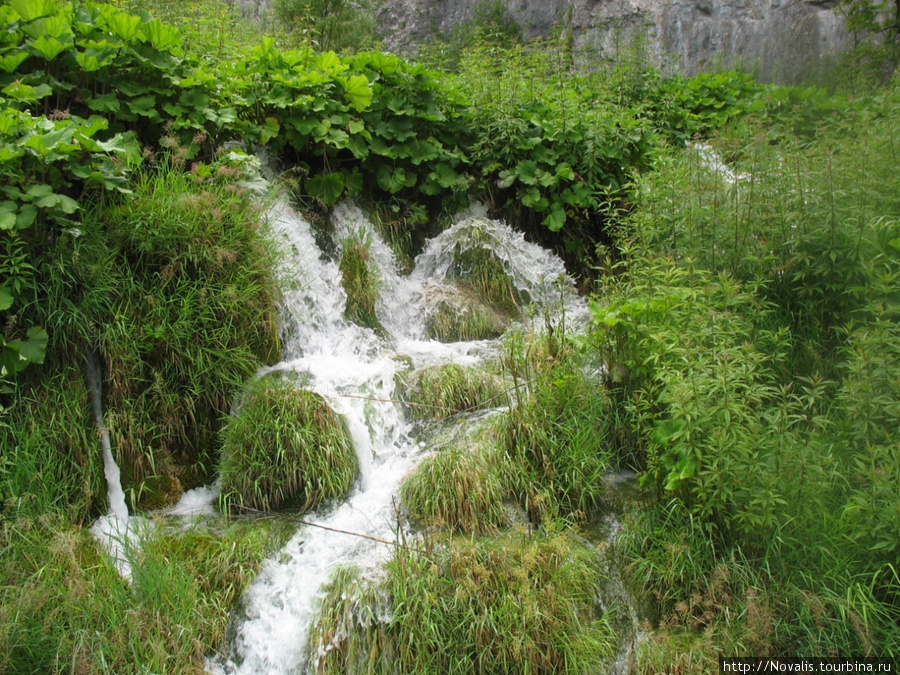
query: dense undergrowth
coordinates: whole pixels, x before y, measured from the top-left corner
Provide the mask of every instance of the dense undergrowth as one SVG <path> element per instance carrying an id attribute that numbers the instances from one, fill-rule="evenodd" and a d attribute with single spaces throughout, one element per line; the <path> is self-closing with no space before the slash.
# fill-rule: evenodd
<path id="1" fill-rule="evenodd" d="M 272 38 L 246 43 L 223 23 L 199 19 L 179 32 L 147 14 L 130 14 L 106 4 L 13 0 L 0 8 L 0 403 L 0 645 L 0 672 L 187 672 L 220 642 L 227 608 L 245 586 L 269 543 L 249 530 L 157 534 L 146 542 L 130 589 L 82 528 L 106 509 L 102 462 L 83 371 L 87 349 L 103 355 L 106 419 L 133 508 L 165 506 L 223 465 L 256 508 L 282 504 L 262 488 L 270 463 L 256 442 L 246 451 L 256 479 L 222 453 L 250 436 L 229 413 L 236 395 L 257 367 L 276 359 L 274 260 L 252 193 L 261 187 L 252 160 L 229 142 L 267 145 L 287 167 L 297 202 L 320 211 L 351 195 L 374 205 L 387 237 L 406 257 L 471 197 L 562 254 L 594 294 L 592 335 L 509 335 L 504 363 L 489 375 L 450 369 L 410 382 L 411 414 L 429 422 L 509 402 L 509 411 L 488 420 L 482 435 L 427 458 L 402 489 L 406 509 L 426 535 L 427 551 L 399 549 L 382 583 L 356 595 L 333 594 L 317 630 L 320 641 L 352 624 L 367 628 L 330 655 L 321 672 L 378 670 L 359 661 L 435 672 L 581 672 L 610 650 L 609 630 L 592 614 L 597 565 L 570 529 L 602 502 L 601 474 L 619 465 L 639 470 L 647 504 L 630 518 L 619 546 L 636 590 L 649 592 L 658 607 L 637 661 L 640 672 L 710 672 L 721 655 L 892 655 L 900 653 L 900 500 L 898 283 L 900 246 L 897 84 L 850 100 L 816 88 L 772 87 L 735 72 L 665 79 L 635 61 L 583 73 L 573 69 L 563 44 L 474 44 L 453 55 L 455 73 L 440 73 L 387 54 L 281 50 Z M 464 261 L 477 275 L 456 274 L 463 299 L 478 296 L 485 312 L 462 323 L 451 300 L 432 336 L 448 340 L 499 334 L 527 303 L 488 260 Z M 286 417 L 273 444 L 300 490 L 283 501 L 308 505 L 346 490 L 356 471 L 351 460 L 319 484 L 294 470 L 309 457 L 288 442 L 309 430 Z M 378 276 L 363 240 L 346 239 L 344 277 L 357 301 L 347 318 L 373 327 Z M 535 531 L 509 530 L 511 504 L 522 509 Z M 351 570 L 336 589 L 358 582 Z"/>

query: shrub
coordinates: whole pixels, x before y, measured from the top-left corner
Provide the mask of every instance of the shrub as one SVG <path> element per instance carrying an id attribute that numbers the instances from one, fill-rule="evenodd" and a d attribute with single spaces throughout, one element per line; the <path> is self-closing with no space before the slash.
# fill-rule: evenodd
<path id="1" fill-rule="evenodd" d="M 228 506 L 252 508 L 264 511 L 290 507 L 309 509 L 323 500 L 344 495 L 357 475 L 358 463 L 346 425 L 321 396 L 310 391 L 296 388 L 290 379 L 269 376 L 251 383 L 248 387 L 237 415 L 229 419 L 223 432 L 224 444 L 220 470 L 223 497 Z"/>

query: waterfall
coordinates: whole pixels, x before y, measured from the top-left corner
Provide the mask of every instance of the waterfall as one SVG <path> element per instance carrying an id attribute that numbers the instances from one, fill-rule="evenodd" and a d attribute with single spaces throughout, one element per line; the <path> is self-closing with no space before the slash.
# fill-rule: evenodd
<path id="1" fill-rule="evenodd" d="M 130 579 L 131 575 L 130 551 L 137 545 L 144 520 L 130 518 L 121 482 L 120 471 L 112 453 L 110 438 L 104 420 L 102 405 L 102 368 L 98 351 L 93 347 L 88 347 L 86 354 L 86 372 L 96 425 L 100 436 L 103 456 L 104 472 L 107 483 L 108 513 L 97 520 L 90 530 L 105 547 L 122 578 Z"/>
<path id="2" fill-rule="evenodd" d="M 503 263 L 515 284 L 537 302 L 562 295 L 574 314 L 583 312 L 570 281 L 561 282 L 564 272 L 562 262 L 546 250 L 528 243 L 504 224 L 477 217 L 467 218 L 429 242 L 409 277 L 401 274 L 392 252 L 359 209 L 350 204 L 339 204 L 333 214 L 336 244 L 352 233 L 370 242 L 370 260 L 378 266 L 379 294 L 376 313 L 384 333 L 355 325 L 342 318 L 346 299 L 337 262 L 327 260 L 317 245 L 308 222 L 281 200 L 269 212 L 270 232 L 282 248 L 284 262 L 278 273 L 284 287 L 281 315 L 284 361 L 260 371 L 258 377 L 274 371 L 303 373 L 305 385 L 322 396 L 347 420 L 360 465 L 360 478 L 342 503 L 323 507 L 303 519 L 330 529 L 302 525 L 277 555 L 263 564 L 262 569 L 243 599 L 241 612 L 232 618 L 229 641 L 221 654 L 209 659 L 206 667 L 212 674 L 283 675 L 308 672 L 312 667 L 307 652 L 308 632 L 314 619 L 315 600 L 335 567 L 351 563 L 371 572 L 388 559 L 390 547 L 373 539 L 394 540 L 398 486 L 423 454 L 404 418 L 394 389 L 395 375 L 408 363 L 414 368 L 449 363 L 472 365 L 499 354 L 499 340 L 445 343 L 423 339 L 427 287 L 448 283 L 449 260 L 455 250 L 470 244 L 470 229 L 479 229 L 478 246 L 488 247 Z M 337 530 L 362 534 L 369 538 L 348 535 Z"/>

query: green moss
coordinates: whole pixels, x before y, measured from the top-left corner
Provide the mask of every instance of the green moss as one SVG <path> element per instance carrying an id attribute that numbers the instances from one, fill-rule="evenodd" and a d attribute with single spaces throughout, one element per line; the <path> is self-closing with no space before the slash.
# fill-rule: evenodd
<path id="1" fill-rule="evenodd" d="M 296 388 L 290 380 L 269 377 L 256 381 L 249 386 L 238 414 L 227 421 L 224 433 L 223 459 L 220 466 L 223 498 L 228 505 L 266 511 L 281 508 L 310 508 L 325 499 L 341 496 L 347 491 L 357 474 L 358 464 L 345 423 L 329 406 L 321 396 L 310 391 Z"/>

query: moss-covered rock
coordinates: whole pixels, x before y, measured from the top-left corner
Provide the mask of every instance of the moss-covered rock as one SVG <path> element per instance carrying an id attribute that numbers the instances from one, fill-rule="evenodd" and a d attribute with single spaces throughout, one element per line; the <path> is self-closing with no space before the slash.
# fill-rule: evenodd
<path id="1" fill-rule="evenodd" d="M 286 508 L 310 509 L 324 499 L 341 496 L 347 491 L 358 473 L 358 462 L 344 420 L 334 412 L 322 397 L 313 392 L 295 387 L 295 383 L 287 379 L 269 377 L 254 382 L 248 389 L 238 414 L 228 420 L 224 431 L 225 447 L 220 468 L 223 497 L 227 505 L 263 510 Z"/>

